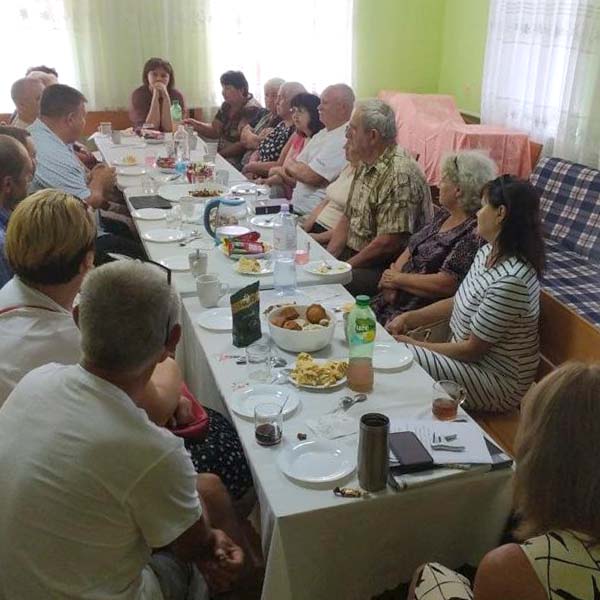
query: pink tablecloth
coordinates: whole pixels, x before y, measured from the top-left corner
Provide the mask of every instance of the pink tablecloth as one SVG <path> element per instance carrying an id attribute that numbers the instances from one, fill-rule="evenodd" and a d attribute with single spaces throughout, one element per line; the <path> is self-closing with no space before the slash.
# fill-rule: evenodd
<path id="1" fill-rule="evenodd" d="M 460 114 L 452 96 L 402 93 L 383 89 L 377 96 L 392 107 L 396 115 L 397 137 L 398 144 L 410 151 L 418 160 L 430 185 L 439 185 L 441 163 L 445 153 L 471 149 L 485 149 L 498 165 L 499 172 L 513 174 L 526 179 L 532 170 L 529 139 L 526 134 L 488 125 L 467 125 Z"/>

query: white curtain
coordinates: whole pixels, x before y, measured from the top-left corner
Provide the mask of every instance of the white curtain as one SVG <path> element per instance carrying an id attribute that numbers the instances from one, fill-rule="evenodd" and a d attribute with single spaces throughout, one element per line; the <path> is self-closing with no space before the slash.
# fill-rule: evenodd
<path id="1" fill-rule="evenodd" d="M 219 80 L 221 73 L 230 69 L 243 71 L 250 84 L 250 90 L 262 103 L 263 99 L 263 84 L 272 77 L 280 77 L 289 81 L 300 81 L 308 91 L 319 94 L 328 84 L 339 83 L 352 84 L 353 22 L 353 0 L 207 0 L 208 22 L 208 51 L 212 74 L 211 89 L 215 105 L 222 101 Z"/>
<path id="2" fill-rule="evenodd" d="M 59 72 L 60 81 L 72 85 L 78 85 L 76 74 L 73 48 L 68 33 L 63 0 L 7 0 L 0 3 L 0 21 L 2 25 L 2 33 L 0 37 L 0 54 L 3 58 L 2 65 L 2 77 L 0 77 L 0 113 L 12 113 L 14 106 L 10 97 L 10 89 L 13 82 L 25 76 L 27 68 L 44 64 L 54 68 Z"/>
<path id="3" fill-rule="evenodd" d="M 600 121 L 597 110 L 600 98 L 600 0 L 491 0 L 482 91 L 482 122 L 526 131 L 536 141 L 544 144 L 544 153 L 599 167 Z"/>

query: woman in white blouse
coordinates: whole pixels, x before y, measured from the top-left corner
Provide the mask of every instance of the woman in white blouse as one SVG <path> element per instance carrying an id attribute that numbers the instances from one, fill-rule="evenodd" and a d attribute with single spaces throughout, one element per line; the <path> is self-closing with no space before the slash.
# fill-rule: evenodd
<path id="1" fill-rule="evenodd" d="M 477 231 L 488 243 L 479 250 L 469 271 L 454 297 L 440 301 L 421 309 L 404 313 L 389 323 L 387 328 L 397 340 L 407 343 L 421 366 L 436 380 L 449 379 L 460 383 L 467 391 L 466 408 L 498 412 L 510 411 L 518 407 L 522 397 L 534 380 L 539 360 L 539 281 L 544 265 L 544 247 L 539 210 L 539 197 L 530 183 L 505 174 L 485 186 L 482 195 L 482 207 L 477 214 Z M 444 343 L 419 342 L 403 335 L 416 328 L 450 317 L 451 341 Z"/>
<path id="2" fill-rule="evenodd" d="M 325 246 L 329 242 L 333 230 L 344 213 L 350 189 L 359 161 L 355 151 L 350 148 L 347 142 L 344 148 L 348 162 L 337 178 L 327 186 L 325 197 L 305 219 L 302 226 L 316 241 Z"/>

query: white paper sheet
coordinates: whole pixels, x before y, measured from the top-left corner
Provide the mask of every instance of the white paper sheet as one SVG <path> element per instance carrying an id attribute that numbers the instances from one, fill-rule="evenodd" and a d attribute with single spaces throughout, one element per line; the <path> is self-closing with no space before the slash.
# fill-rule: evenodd
<path id="1" fill-rule="evenodd" d="M 486 445 L 481 429 L 474 423 L 450 422 L 423 420 L 392 420 L 390 424 L 390 433 L 405 431 L 412 431 L 419 439 L 433 458 L 436 465 L 459 464 L 491 464 L 493 461 Z M 434 433 L 443 437 L 456 434 L 457 438 L 451 443 L 465 446 L 465 450 L 460 452 L 433 450 L 431 446 Z M 390 461 L 394 456 L 390 454 Z"/>

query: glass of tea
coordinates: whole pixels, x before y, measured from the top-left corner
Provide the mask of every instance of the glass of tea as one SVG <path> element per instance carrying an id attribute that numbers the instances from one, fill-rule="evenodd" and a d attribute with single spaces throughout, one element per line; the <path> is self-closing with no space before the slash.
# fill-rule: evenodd
<path id="1" fill-rule="evenodd" d="M 273 403 L 263 403 L 255 406 L 254 413 L 255 434 L 256 440 L 260 445 L 267 446 L 271 446 L 280 443 L 282 436 L 283 417 L 281 404 Z"/>
<path id="2" fill-rule="evenodd" d="M 464 402 L 466 396 L 466 391 L 461 385 L 453 381 L 447 380 L 443 380 L 433 383 L 432 413 L 437 419 L 445 421 L 456 419 L 458 407 Z"/>

